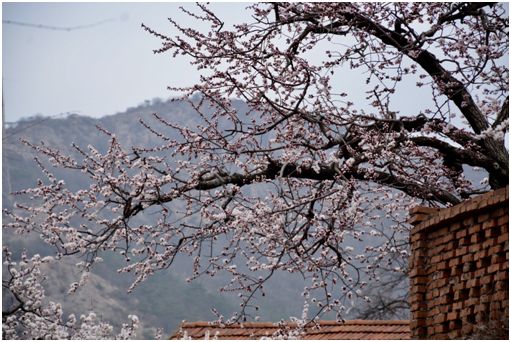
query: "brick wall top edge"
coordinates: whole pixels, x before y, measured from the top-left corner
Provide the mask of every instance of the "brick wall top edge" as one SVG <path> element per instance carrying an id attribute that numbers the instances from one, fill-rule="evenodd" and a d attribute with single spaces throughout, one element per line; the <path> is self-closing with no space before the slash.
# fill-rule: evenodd
<path id="1" fill-rule="evenodd" d="M 412 234 L 435 226 L 442 222 L 449 221 L 457 217 L 465 214 L 469 212 L 483 210 L 488 207 L 494 206 L 503 203 L 508 202 L 509 198 L 509 186 L 497 190 L 491 191 L 476 197 L 472 198 L 452 207 L 439 209 L 419 206 L 411 209 L 410 212 L 410 216 L 409 223 L 415 226 L 412 230 Z"/>

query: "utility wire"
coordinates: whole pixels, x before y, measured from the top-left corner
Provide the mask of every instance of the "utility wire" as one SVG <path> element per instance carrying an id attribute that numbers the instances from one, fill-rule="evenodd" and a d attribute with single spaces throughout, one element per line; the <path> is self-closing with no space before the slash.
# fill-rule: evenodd
<path id="1" fill-rule="evenodd" d="M 95 27 L 115 20 L 111 17 L 110 19 L 106 19 L 95 23 L 82 25 L 65 27 L 60 26 L 56 26 L 41 24 L 37 24 L 17 21 L 9 20 L 2 20 L 3 25 L 4 24 L 22 26 L 43 29 L 61 31 L 70 31 L 83 29 Z"/>
<path id="2" fill-rule="evenodd" d="M 68 116 L 73 114 L 77 114 L 77 111 L 72 111 L 70 112 L 66 112 L 49 116 L 41 118 L 41 119 L 34 122 L 23 127 L 19 130 L 9 134 L 5 135 L 2 137 L 2 141 L 4 141 L 8 139 L 13 136 L 17 135 L 30 128 L 41 124 L 51 119 L 56 119 L 56 118 Z"/>

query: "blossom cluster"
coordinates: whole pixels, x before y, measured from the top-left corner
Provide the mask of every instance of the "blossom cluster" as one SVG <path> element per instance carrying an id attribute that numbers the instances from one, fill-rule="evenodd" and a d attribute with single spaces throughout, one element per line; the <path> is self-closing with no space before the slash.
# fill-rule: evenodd
<path id="1" fill-rule="evenodd" d="M 113 326 L 106 322 L 100 321 L 94 311 L 82 316 L 78 319 L 74 313 L 69 314 L 67 319 L 63 319 L 62 304 L 47 300 L 43 284 L 45 277 L 42 268 L 56 260 L 52 257 L 42 257 L 37 254 L 29 258 L 26 253 L 22 254 L 19 261 L 14 261 L 8 248 L 3 246 L 3 262 L 8 274 L 7 278 L 3 280 L 4 306 L 2 316 L 2 338 L 7 339 L 21 339 L 25 340 L 44 339 L 70 340 L 68 339 L 91 340 L 131 339 L 135 338 L 139 323 L 138 317 L 130 314 L 128 323 L 123 323 L 120 333 L 115 334 Z"/>

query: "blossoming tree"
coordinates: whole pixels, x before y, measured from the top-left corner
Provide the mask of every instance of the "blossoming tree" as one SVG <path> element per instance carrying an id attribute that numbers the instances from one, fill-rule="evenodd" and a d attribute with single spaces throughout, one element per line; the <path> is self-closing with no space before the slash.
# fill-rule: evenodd
<path id="1" fill-rule="evenodd" d="M 481 3 L 262 3 L 249 6 L 253 21 L 229 27 L 207 6 L 199 4 L 196 11 L 183 10 L 192 19 L 209 26 L 206 32 L 180 25 L 175 19 L 169 21 L 181 33 L 175 38 L 142 26 L 163 43 L 156 53 L 169 53 L 176 58 L 189 58 L 193 67 L 203 72 L 199 82 L 191 87 L 174 86 L 195 109 L 201 124 L 186 128 L 154 113 L 158 126 L 142 121 L 148 132 L 162 138 L 159 146 L 122 147 L 115 135 L 103 130 L 110 140 L 108 151 L 75 146 L 79 159 L 46 146 L 27 143 L 58 167 L 79 171 L 90 180 L 90 188 L 74 191 L 52 174 L 51 169 L 40 163 L 48 179 L 20 193 L 33 197 L 33 204 L 18 204 L 5 226 L 21 233 L 37 230 L 46 242 L 57 247 L 59 255 L 78 254 L 86 256 L 88 269 L 97 255 L 104 251 L 116 251 L 126 257 L 126 266 L 121 271 L 135 274 L 134 287 L 157 270 L 168 269 L 179 254 L 189 255 L 194 259 L 192 277 L 229 273 L 232 279 L 222 290 L 238 292 L 242 302 L 234 320 L 257 314 L 252 299 L 265 294 L 264 284 L 277 271 L 300 273 L 309 281 L 304 290 L 305 308 L 316 314 L 334 310 L 342 319 L 346 301 L 358 296 L 379 267 L 406 267 L 407 247 L 402 238 L 406 232 L 406 209 L 422 201 L 434 206 L 450 206 L 478 193 L 508 185 L 508 152 L 503 141 L 508 128 L 508 21 L 503 4 Z M 464 166 L 478 167 L 488 173 L 488 184 L 472 184 L 464 175 Z M 136 215 L 149 210 L 159 216 L 153 223 L 138 222 Z M 240 112 L 234 106 L 233 97 L 243 100 L 248 110 Z M 357 241 L 365 243 L 365 251 L 355 250 L 350 244 Z"/>
<path id="2" fill-rule="evenodd" d="M 37 339 L 57 339 L 61 340 L 70 339 L 129 339 L 136 336 L 135 332 L 138 328 L 138 317 L 134 315 L 129 316 L 130 323 L 122 324 L 121 331 L 117 335 L 113 333 L 113 326 L 98 319 L 95 313 L 91 312 L 87 315 L 82 315 L 78 321 L 75 314 L 70 314 L 67 320 L 62 319 L 63 311 L 61 304 L 50 301 L 46 298 L 43 284 L 45 277 L 41 268 L 45 265 L 55 261 L 53 257 L 42 257 L 35 255 L 30 258 L 23 252 L 20 262 L 15 262 L 12 258 L 12 254 L 7 247 L 3 247 L 3 260 L 7 270 L 7 274 L 2 283 L 4 308 L 2 312 L 2 337 L 9 340 L 14 339 L 22 339 L 26 340 Z"/>

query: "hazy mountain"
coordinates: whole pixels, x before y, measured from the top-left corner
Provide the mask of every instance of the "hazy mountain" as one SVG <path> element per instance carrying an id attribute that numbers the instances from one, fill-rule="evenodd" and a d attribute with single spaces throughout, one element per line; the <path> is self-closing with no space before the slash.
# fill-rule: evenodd
<path id="1" fill-rule="evenodd" d="M 159 272 L 128 295 L 126 291 L 134 279 L 126 275 L 120 275 L 115 271 L 124 265 L 123 259 L 113 254 L 105 254 L 105 261 L 96 268 L 89 284 L 75 295 L 67 295 L 68 286 L 79 277 L 78 271 L 73 265 L 77 260 L 70 259 L 65 263 L 48 269 L 47 291 L 50 298 L 61 302 L 67 312 L 83 313 L 92 310 L 112 323 L 126 321 L 128 314 L 137 314 L 143 324 L 144 337 L 151 338 L 155 327 L 164 327 L 165 333 L 170 334 L 182 320 L 192 321 L 216 319 L 210 310 L 212 306 L 227 316 L 238 309 L 238 296 L 218 293 L 217 289 L 228 282 L 228 278 L 199 279 L 189 284 L 183 280 L 191 274 L 190 260 L 181 257 L 171 269 Z M 21 137 L 33 143 L 42 143 L 75 154 L 70 145 L 74 143 L 84 148 L 90 144 L 103 151 L 107 148 L 108 138 L 96 129 L 98 125 L 114 133 L 125 146 L 154 146 L 162 142 L 143 128 L 138 119 L 155 123 L 152 113 L 156 113 L 173 122 L 185 125 L 197 125 L 193 109 L 184 102 L 161 101 L 157 99 L 129 109 L 125 112 L 96 119 L 75 115 L 64 118 L 33 117 L 19 121 L 5 130 L 3 142 L 3 191 L 2 196 L 4 208 L 11 208 L 14 202 L 24 199 L 10 195 L 14 191 L 34 186 L 38 178 L 45 179 L 34 161 L 35 152 L 20 142 Z M 260 319 L 275 321 L 301 315 L 302 306 L 300 294 L 304 285 L 289 275 L 278 275 L 268 284 L 267 295 L 261 303 Z M 54 255 L 52 247 L 41 242 L 36 234 L 21 238 L 11 232 L 2 231 L 3 243 L 9 245 L 16 256 L 23 250 L 27 250 L 29 254 Z M 52 168 L 56 176 L 64 179 L 66 183 L 76 189 L 87 186 L 87 180 L 78 172 L 72 173 Z M 240 101 L 237 106 L 240 111 L 246 109 Z"/>

